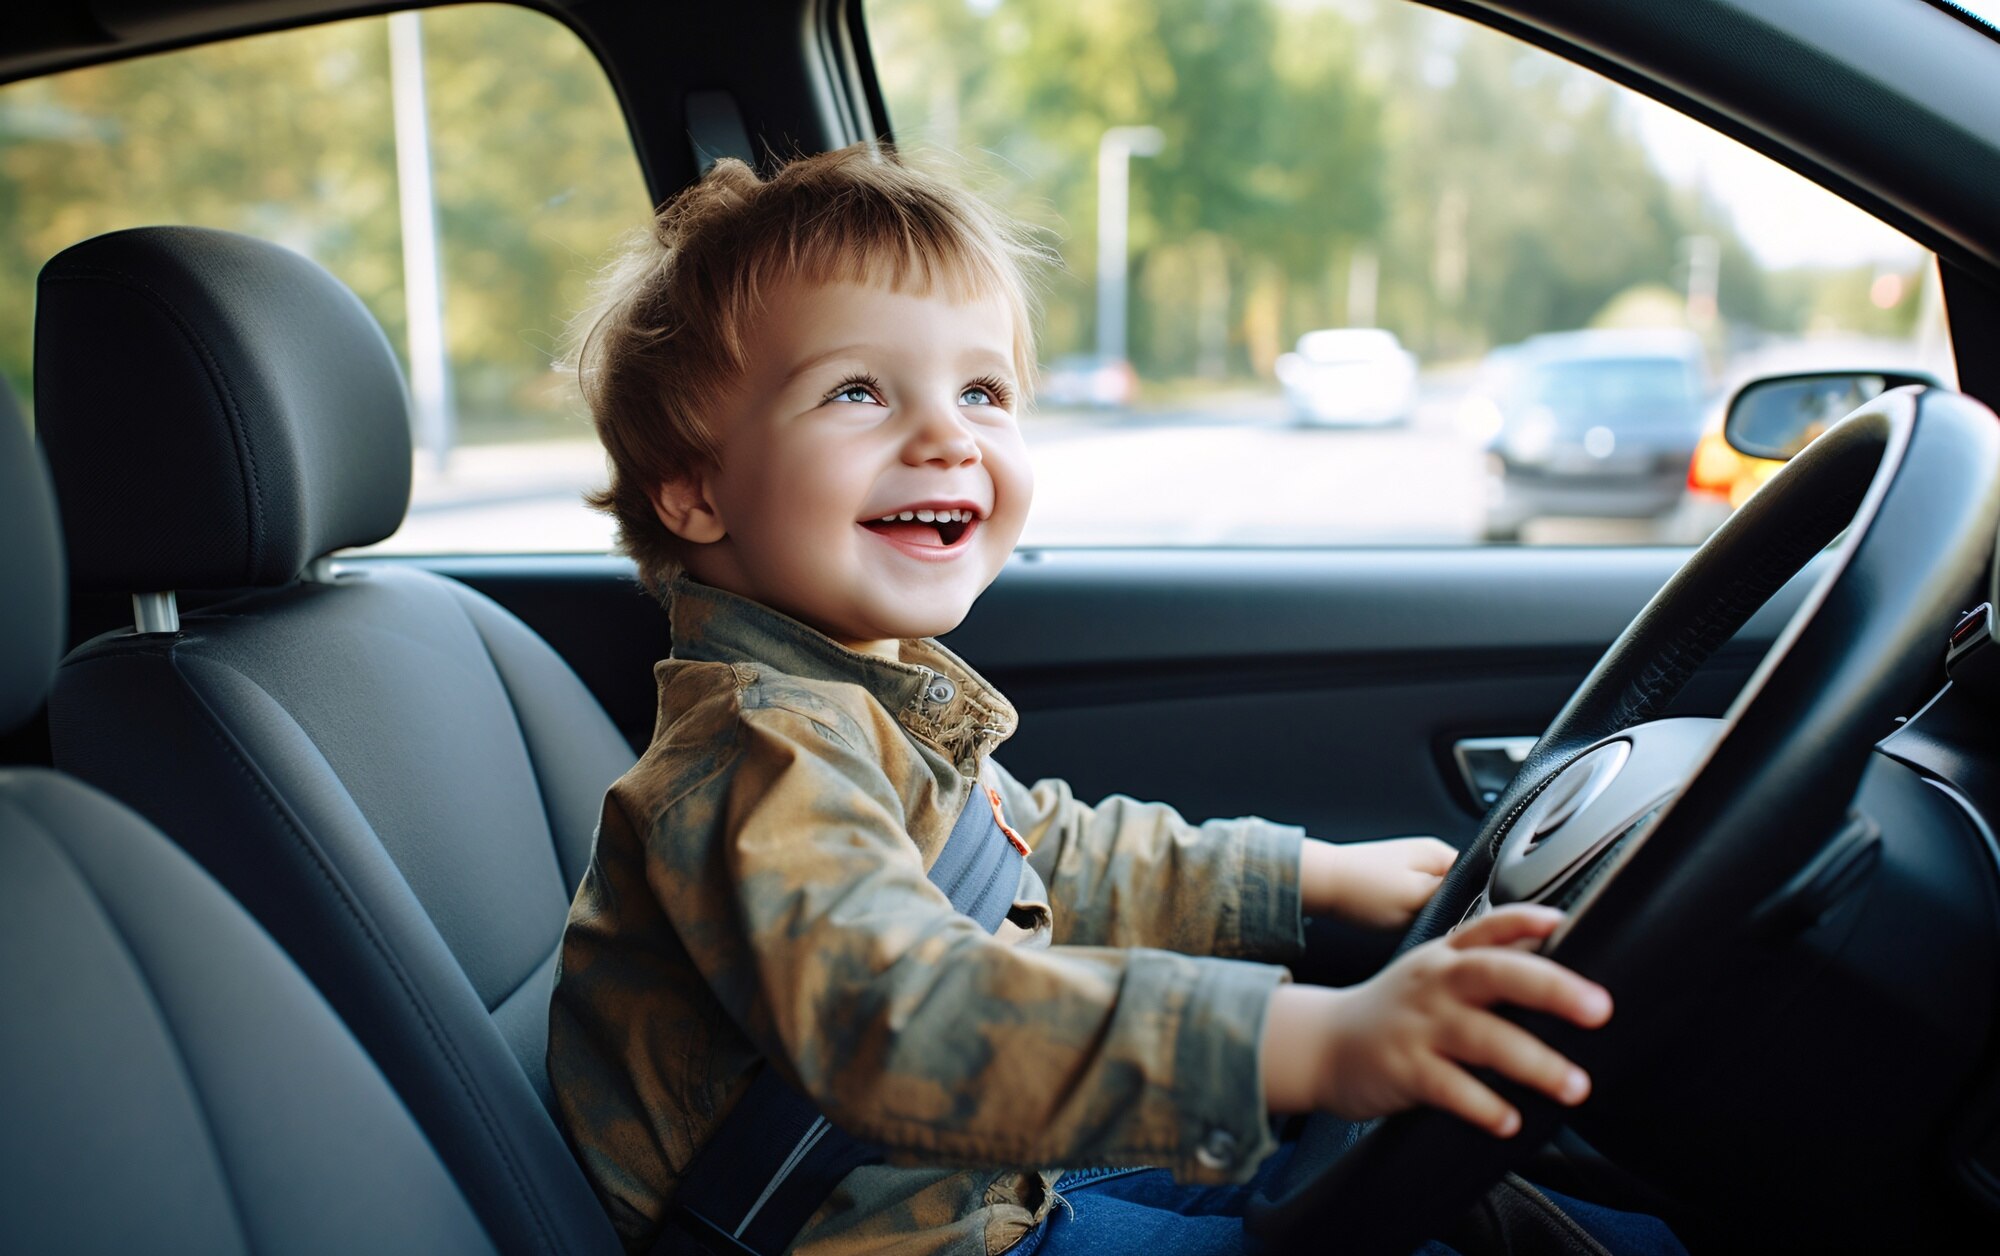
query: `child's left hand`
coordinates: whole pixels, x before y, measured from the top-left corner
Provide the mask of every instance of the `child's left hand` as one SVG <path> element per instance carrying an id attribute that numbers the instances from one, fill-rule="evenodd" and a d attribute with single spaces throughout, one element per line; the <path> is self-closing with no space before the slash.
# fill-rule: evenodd
<path id="1" fill-rule="evenodd" d="M 1304 914 L 1334 913 L 1358 925 L 1375 928 L 1406 927 L 1439 886 L 1458 852 L 1436 837 L 1419 836 L 1340 844 L 1307 839 L 1302 853 L 1301 895 Z"/>

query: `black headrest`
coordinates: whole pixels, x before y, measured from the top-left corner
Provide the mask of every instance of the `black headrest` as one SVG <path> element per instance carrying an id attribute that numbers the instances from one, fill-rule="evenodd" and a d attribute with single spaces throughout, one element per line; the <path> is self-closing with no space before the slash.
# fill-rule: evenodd
<path id="1" fill-rule="evenodd" d="M 62 649 L 66 609 L 61 541 L 45 468 L 10 389 L 0 382 L 0 600 L 8 609 L 0 619 L 0 732 L 12 730 L 42 705 Z"/>
<path id="2" fill-rule="evenodd" d="M 150 227 L 108 234 L 77 244 L 50 260 L 40 275 L 35 348 L 37 426 L 55 481 L 75 584 L 134 592 L 277 585 L 290 582 L 314 559 L 335 549 L 382 540 L 399 526 L 407 507 L 411 470 L 408 402 L 399 365 L 378 324 L 354 294 L 320 266 L 286 249 L 231 233 L 187 227 Z"/>

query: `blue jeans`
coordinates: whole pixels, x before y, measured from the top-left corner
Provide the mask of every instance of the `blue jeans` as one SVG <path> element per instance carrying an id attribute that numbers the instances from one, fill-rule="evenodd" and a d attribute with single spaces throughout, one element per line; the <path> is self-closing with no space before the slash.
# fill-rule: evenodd
<path id="1" fill-rule="evenodd" d="M 1149 1256 L 1251 1256 L 1268 1250 L 1244 1229 L 1243 1213 L 1254 1192 L 1277 1173 L 1292 1150 L 1288 1144 L 1268 1158 L 1251 1181 L 1239 1185 L 1210 1187 L 1180 1185 L 1164 1169 L 1100 1168 L 1064 1173 L 1055 1186 L 1058 1201 L 1046 1220 L 1008 1251 L 1007 1256 L 1105 1256 L 1119 1252 Z M 1685 1250 L 1659 1220 L 1578 1201 L 1544 1190 L 1544 1194 L 1607 1248 L 1621 1256 L 1686 1256 Z M 1418 1256 L 1455 1256 L 1453 1249 L 1433 1241 L 1420 1248 Z"/>

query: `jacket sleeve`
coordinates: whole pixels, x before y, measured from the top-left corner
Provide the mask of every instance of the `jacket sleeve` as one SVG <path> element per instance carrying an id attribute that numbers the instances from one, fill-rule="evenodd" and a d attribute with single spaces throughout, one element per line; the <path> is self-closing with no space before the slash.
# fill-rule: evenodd
<path id="1" fill-rule="evenodd" d="M 737 743 L 707 783 L 673 804 L 651 827 L 650 884 L 710 986 L 759 1051 L 849 1133 L 880 1143 L 897 1163 L 1045 1166 L 1095 1163 L 1160 1165 L 1188 1181 L 1241 1181 L 1272 1148 L 1258 1062 L 1264 1015 L 1284 969 L 1159 951 L 1004 946 L 956 911 L 928 879 L 880 759 L 833 725 L 797 711 L 765 706 L 737 721 Z"/>
<path id="2" fill-rule="evenodd" d="M 1055 909 L 1056 944 L 1163 948 L 1187 954 L 1283 960 L 1298 956 L 1304 945 L 1299 882 L 1303 830 L 1254 818 L 1215 820 L 1193 826 L 1169 806 L 1114 795 L 1091 807 L 1077 800 L 1065 781 L 1050 779 L 1025 787 L 995 762 L 989 763 L 1010 819 L 1033 851 L 1030 861 L 1047 886 Z"/>

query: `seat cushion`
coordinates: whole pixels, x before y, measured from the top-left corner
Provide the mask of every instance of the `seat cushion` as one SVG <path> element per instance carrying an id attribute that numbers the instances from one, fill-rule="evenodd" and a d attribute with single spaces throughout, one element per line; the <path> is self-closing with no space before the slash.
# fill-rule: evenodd
<path id="1" fill-rule="evenodd" d="M 53 771 L 0 769 L 0 1096 L 0 1217 L 8 1250 L 83 1252 L 473 1253 L 494 1250 L 461 1193 L 380 1073 L 292 963 L 216 884 L 133 813 Z"/>

